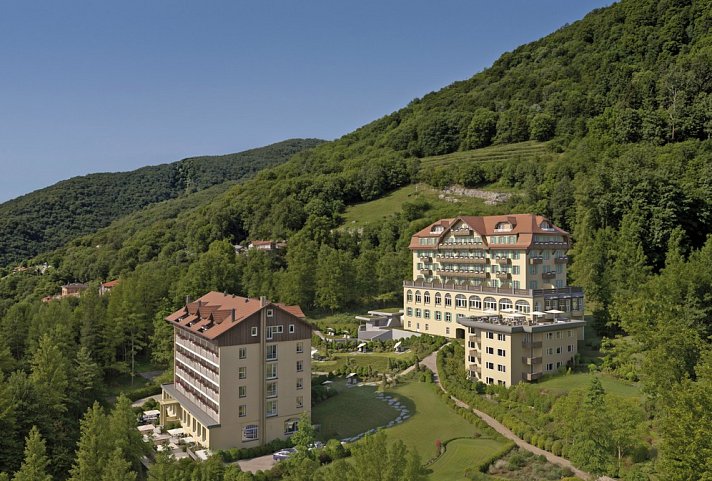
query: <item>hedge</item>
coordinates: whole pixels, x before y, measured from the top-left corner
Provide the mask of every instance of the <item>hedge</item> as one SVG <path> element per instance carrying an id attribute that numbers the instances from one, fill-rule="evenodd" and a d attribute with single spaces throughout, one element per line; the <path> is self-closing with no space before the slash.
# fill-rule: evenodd
<path id="1" fill-rule="evenodd" d="M 478 464 L 465 470 L 465 477 L 469 477 L 470 473 L 474 471 L 475 472 L 486 473 L 491 465 L 496 461 L 506 455 L 517 446 L 515 443 L 510 441 L 499 451 L 493 454 L 489 457 L 482 461 Z"/>

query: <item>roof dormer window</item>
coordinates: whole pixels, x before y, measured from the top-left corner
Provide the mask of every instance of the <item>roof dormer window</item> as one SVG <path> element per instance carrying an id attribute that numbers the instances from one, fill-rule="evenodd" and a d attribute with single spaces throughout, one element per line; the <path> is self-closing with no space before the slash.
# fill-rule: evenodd
<path id="1" fill-rule="evenodd" d="M 542 221 L 539 227 L 543 230 L 546 231 L 553 231 L 555 230 L 553 226 L 547 221 Z"/>
<path id="2" fill-rule="evenodd" d="M 512 229 L 512 224 L 508 222 L 500 222 L 496 224 L 495 228 L 495 232 L 510 232 Z"/>
<path id="3" fill-rule="evenodd" d="M 439 233 L 443 232 L 444 229 L 442 225 L 436 225 L 431 228 L 431 233 Z"/>

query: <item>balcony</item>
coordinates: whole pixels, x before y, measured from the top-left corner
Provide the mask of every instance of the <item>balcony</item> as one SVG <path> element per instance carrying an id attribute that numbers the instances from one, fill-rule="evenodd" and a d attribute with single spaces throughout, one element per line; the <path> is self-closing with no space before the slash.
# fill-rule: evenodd
<path id="1" fill-rule="evenodd" d="M 542 279 L 552 279 L 556 277 L 556 271 L 550 271 L 546 272 L 542 272 L 541 277 L 542 275 Z"/>
<path id="2" fill-rule="evenodd" d="M 542 372 L 536 372 L 532 373 L 522 373 L 522 379 L 528 381 L 532 381 L 540 379 L 542 376 Z"/>
<path id="3" fill-rule="evenodd" d="M 424 275 L 429 276 L 433 275 L 432 274 L 432 270 L 431 269 L 421 268 L 423 269 L 419 269 L 419 272 Z"/>
<path id="4" fill-rule="evenodd" d="M 483 271 L 465 271 L 461 270 L 457 271 L 453 270 L 437 270 L 436 274 L 442 277 L 464 277 L 484 279 L 487 277 L 487 273 Z"/>
<path id="5" fill-rule="evenodd" d="M 511 264 L 511 259 L 510 259 L 506 257 L 501 257 L 497 256 L 496 259 L 497 264 L 502 265 L 507 265 Z"/>
<path id="6" fill-rule="evenodd" d="M 541 348 L 542 346 L 542 341 L 522 341 L 522 346 L 523 348 L 534 349 Z"/>
<path id="7" fill-rule="evenodd" d="M 459 230 L 454 230 L 450 232 L 455 236 L 460 237 L 464 237 L 471 236 L 472 234 L 472 230 L 468 229 L 457 229 Z"/>
<path id="8" fill-rule="evenodd" d="M 567 264 L 568 262 L 568 256 L 561 256 L 559 257 L 554 258 L 555 264 Z"/>
<path id="9" fill-rule="evenodd" d="M 508 272 L 500 271 L 495 273 L 496 278 L 502 280 L 506 280 L 511 279 L 511 274 Z"/>
<path id="10" fill-rule="evenodd" d="M 529 263 L 533 265 L 540 264 L 543 262 L 543 257 L 539 256 L 530 256 L 529 259 Z"/>
<path id="11" fill-rule="evenodd" d="M 487 258 L 483 257 L 476 257 L 462 256 L 458 257 L 450 256 L 445 256 L 439 253 L 437 256 L 438 261 L 447 263 L 470 264 L 483 265 L 487 263 Z"/>
<path id="12" fill-rule="evenodd" d="M 423 257 L 419 257 L 419 260 L 423 263 L 428 264 L 432 263 L 433 259 L 433 258 L 429 256 L 425 256 Z"/>
<path id="13" fill-rule="evenodd" d="M 542 357 L 529 357 L 523 356 L 522 359 L 522 363 L 526 364 L 527 365 L 534 365 L 541 364 L 542 360 Z"/>

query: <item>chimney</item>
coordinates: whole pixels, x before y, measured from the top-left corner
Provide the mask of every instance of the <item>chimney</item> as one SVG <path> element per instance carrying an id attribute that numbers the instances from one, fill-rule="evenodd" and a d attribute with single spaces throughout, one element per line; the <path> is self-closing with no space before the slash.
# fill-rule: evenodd
<path id="1" fill-rule="evenodd" d="M 231 313 L 231 318 L 233 322 L 235 321 L 236 317 L 236 312 L 235 308 L 232 308 Z"/>
<path id="2" fill-rule="evenodd" d="M 263 307 L 267 305 L 268 303 L 266 296 L 260 296 L 260 306 Z"/>
<path id="3" fill-rule="evenodd" d="M 185 300 L 186 305 L 190 304 L 191 303 L 191 299 L 190 295 L 186 295 Z"/>

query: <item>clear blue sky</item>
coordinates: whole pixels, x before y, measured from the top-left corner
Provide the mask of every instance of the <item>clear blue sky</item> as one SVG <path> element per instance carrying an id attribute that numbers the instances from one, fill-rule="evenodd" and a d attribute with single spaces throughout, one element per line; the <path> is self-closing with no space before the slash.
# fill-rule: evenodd
<path id="1" fill-rule="evenodd" d="M 145 165 L 169 162 L 195 155 L 235 152 L 293 137 L 333 139 L 397 109 L 415 98 L 482 71 L 504 52 L 545 35 L 584 16 L 589 10 L 613 3 L 609 0 L 438 0 L 362 0 L 347 2 L 324 0 L 183 1 L 177 0 L 67 1 L 3 1 L 0 12 L 0 202 L 63 179 L 92 172 L 131 170 Z"/>

